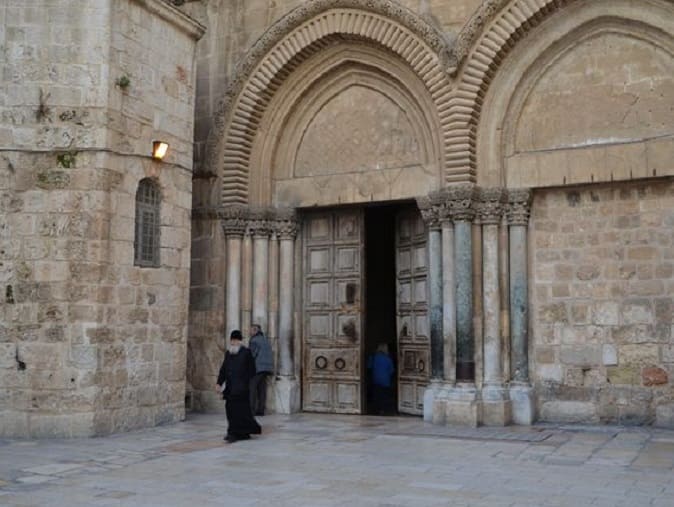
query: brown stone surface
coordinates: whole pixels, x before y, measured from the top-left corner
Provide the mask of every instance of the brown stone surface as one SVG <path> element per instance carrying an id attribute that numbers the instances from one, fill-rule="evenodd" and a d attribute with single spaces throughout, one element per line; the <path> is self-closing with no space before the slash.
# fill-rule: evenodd
<path id="1" fill-rule="evenodd" d="M 641 373 L 643 384 L 645 386 L 650 386 L 663 385 L 668 383 L 668 375 L 666 371 L 661 368 L 655 367 L 648 367 L 643 369 Z"/>

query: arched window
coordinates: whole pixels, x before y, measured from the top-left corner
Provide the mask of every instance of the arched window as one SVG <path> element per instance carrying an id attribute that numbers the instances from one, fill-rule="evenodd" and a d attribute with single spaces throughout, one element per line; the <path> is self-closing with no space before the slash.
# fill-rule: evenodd
<path id="1" fill-rule="evenodd" d="M 138 266 L 155 267 L 160 266 L 160 208 L 161 196 L 158 184 L 151 179 L 145 178 L 139 182 L 136 198 L 135 231 L 134 248 L 134 264 Z"/>

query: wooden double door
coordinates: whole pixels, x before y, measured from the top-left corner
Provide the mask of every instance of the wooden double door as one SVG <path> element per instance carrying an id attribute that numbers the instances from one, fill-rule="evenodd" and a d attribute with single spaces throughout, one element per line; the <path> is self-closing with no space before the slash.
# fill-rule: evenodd
<path id="1" fill-rule="evenodd" d="M 368 336 L 363 336 L 367 316 L 365 312 L 366 262 L 378 262 L 369 258 L 366 251 L 364 209 L 352 208 L 306 212 L 302 217 L 303 279 L 302 403 L 304 411 L 353 414 L 362 414 L 365 383 L 366 361 L 363 350 Z M 423 390 L 429 382 L 430 364 L 426 236 L 426 228 L 417 209 L 401 208 L 395 212 L 395 256 L 396 296 L 395 313 L 397 336 L 393 339 L 397 345 L 396 372 L 398 408 L 401 413 L 422 414 Z M 367 291 L 368 297 L 378 297 L 375 287 Z"/>

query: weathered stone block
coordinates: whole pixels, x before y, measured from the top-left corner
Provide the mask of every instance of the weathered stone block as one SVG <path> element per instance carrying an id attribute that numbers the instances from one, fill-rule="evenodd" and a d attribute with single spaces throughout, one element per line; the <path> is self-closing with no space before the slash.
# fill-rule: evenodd
<path id="1" fill-rule="evenodd" d="M 674 403 L 670 403 L 668 404 L 664 404 L 656 407 L 656 413 L 655 426 L 662 428 L 674 429 Z"/>
<path id="2" fill-rule="evenodd" d="M 655 367 L 645 367 L 641 372 L 643 384 L 645 386 L 654 386 L 666 384 L 668 383 L 668 375 L 666 371 L 661 368 Z"/>
<path id="3" fill-rule="evenodd" d="M 564 364 L 583 366 L 594 366 L 600 364 L 602 352 L 600 346 L 584 345 L 582 346 L 560 346 L 560 362 Z"/>
<path id="4" fill-rule="evenodd" d="M 604 344 L 602 347 L 602 362 L 604 366 L 614 366 L 618 364 L 618 359 L 617 350 L 615 346 L 611 344 Z"/>
<path id="5" fill-rule="evenodd" d="M 595 404 L 591 402 L 565 401 L 550 401 L 542 403 L 540 417 L 542 421 L 564 423 L 596 423 L 599 419 Z"/>
<path id="6" fill-rule="evenodd" d="M 611 367 L 607 368 L 608 381 L 612 384 L 618 385 L 622 384 L 627 385 L 634 385 L 639 383 L 639 368 L 632 366 L 622 366 L 618 367 Z"/>

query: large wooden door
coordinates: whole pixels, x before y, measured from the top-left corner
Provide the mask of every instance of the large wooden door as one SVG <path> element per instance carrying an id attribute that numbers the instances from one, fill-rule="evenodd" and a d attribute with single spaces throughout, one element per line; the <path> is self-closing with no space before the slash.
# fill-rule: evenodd
<path id="1" fill-rule="evenodd" d="M 424 391 L 429 382 L 431 365 L 430 360 L 429 310 L 427 277 L 428 266 L 426 246 L 427 240 L 426 228 L 418 210 L 405 210 L 398 213 L 396 220 L 396 273 L 397 295 L 396 305 L 398 342 L 398 408 L 400 412 L 418 415 L 423 414 L 423 401 Z"/>
<path id="2" fill-rule="evenodd" d="M 361 360 L 363 265 L 363 214 L 361 210 L 330 211 L 312 212 L 303 216 L 304 291 L 303 362 L 303 410 L 310 411 L 340 413 L 361 413 Z"/>

